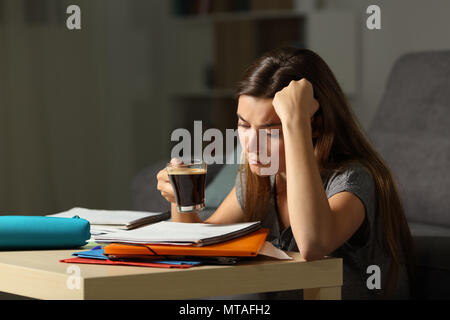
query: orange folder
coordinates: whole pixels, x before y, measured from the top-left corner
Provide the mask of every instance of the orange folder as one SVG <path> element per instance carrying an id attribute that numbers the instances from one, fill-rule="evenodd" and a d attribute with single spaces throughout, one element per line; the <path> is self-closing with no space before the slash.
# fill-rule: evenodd
<path id="1" fill-rule="evenodd" d="M 113 256 L 117 258 L 143 258 L 151 256 L 164 256 L 168 255 L 175 256 L 203 256 L 243 257 L 256 256 L 263 244 L 270 230 L 262 228 L 247 235 L 224 242 L 207 246 L 193 246 L 161 244 L 149 244 L 145 245 L 139 244 L 117 244 L 115 243 L 107 245 L 104 249 L 105 255 Z"/>

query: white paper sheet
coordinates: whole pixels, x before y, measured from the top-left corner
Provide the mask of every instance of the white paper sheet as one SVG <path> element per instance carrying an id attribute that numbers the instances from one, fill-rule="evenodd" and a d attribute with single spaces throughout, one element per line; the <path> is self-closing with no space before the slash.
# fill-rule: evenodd
<path id="1" fill-rule="evenodd" d="M 132 230 L 119 230 L 115 232 L 95 236 L 96 241 L 103 242 L 116 242 L 139 243 L 160 243 L 164 242 L 179 243 L 196 243 L 203 242 L 209 239 L 217 237 L 222 238 L 230 234 L 239 233 L 240 231 L 260 225 L 260 221 L 256 222 L 229 224 L 184 223 L 166 221 L 163 221 Z M 249 232 L 243 232 L 244 235 Z"/>
<path id="2" fill-rule="evenodd" d="M 260 255 L 268 256 L 274 258 L 282 260 L 288 260 L 293 259 L 293 258 L 289 256 L 283 251 L 275 247 L 271 242 L 265 241 L 265 242 L 258 253 Z"/>

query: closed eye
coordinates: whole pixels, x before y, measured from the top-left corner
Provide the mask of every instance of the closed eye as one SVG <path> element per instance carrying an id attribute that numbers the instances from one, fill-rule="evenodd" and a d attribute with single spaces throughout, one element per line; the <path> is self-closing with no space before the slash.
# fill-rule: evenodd
<path id="1" fill-rule="evenodd" d="M 246 128 L 250 128 L 250 125 L 243 123 L 238 122 L 237 126 L 240 127 Z"/>

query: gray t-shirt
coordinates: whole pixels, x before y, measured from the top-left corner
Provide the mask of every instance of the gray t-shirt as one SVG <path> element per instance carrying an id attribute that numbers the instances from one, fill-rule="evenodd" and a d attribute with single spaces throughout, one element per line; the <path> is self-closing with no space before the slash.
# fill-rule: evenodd
<path id="1" fill-rule="evenodd" d="M 384 289 L 383 284 L 388 270 L 390 259 L 382 245 L 383 227 L 376 209 L 377 204 L 375 187 L 371 172 L 363 166 L 358 164 L 352 164 L 339 172 L 335 172 L 323 181 L 327 199 L 340 192 L 347 191 L 357 196 L 365 206 L 366 212 L 364 221 L 359 229 L 346 243 L 329 255 L 330 256 L 343 258 L 343 276 L 342 299 L 370 299 L 383 298 Z M 275 176 L 269 176 L 272 188 L 272 195 L 267 213 L 262 222 L 262 227 L 270 230 L 267 240 L 271 242 L 280 249 L 288 251 L 299 251 L 290 227 L 280 231 L 280 225 L 276 203 Z M 409 299 L 409 286 L 406 268 L 401 264 L 397 289 L 393 297 L 399 299 Z M 302 290 L 265 293 L 259 294 L 258 298 L 269 299 L 302 299 Z M 368 289 L 367 281 L 374 271 L 370 269 L 368 274 L 367 268 L 372 265 L 380 266 L 382 289 Z M 236 194 L 239 203 L 243 209 L 244 198 L 239 173 L 236 178 Z M 242 183 L 245 184 L 244 176 Z"/>

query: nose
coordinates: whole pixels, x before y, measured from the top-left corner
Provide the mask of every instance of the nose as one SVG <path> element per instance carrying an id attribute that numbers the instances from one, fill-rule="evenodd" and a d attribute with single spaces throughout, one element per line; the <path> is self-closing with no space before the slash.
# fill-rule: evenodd
<path id="1" fill-rule="evenodd" d="M 246 133 L 245 142 L 245 150 L 248 157 L 248 160 L 250 164 L 255 164 L 259 162 L 259 155 L 260 141 L 261 137 L 259 137 L 258 130 L 252 129 Z"/>
<path id="2" fill-rule="evenodd" d="M 250 131 L 249 129 L 245 136 L 245 151 L 248 153 L 257 153 L 258 143 L 258 137 L 257 132 L 255 129 L 251 129 Z"/>

